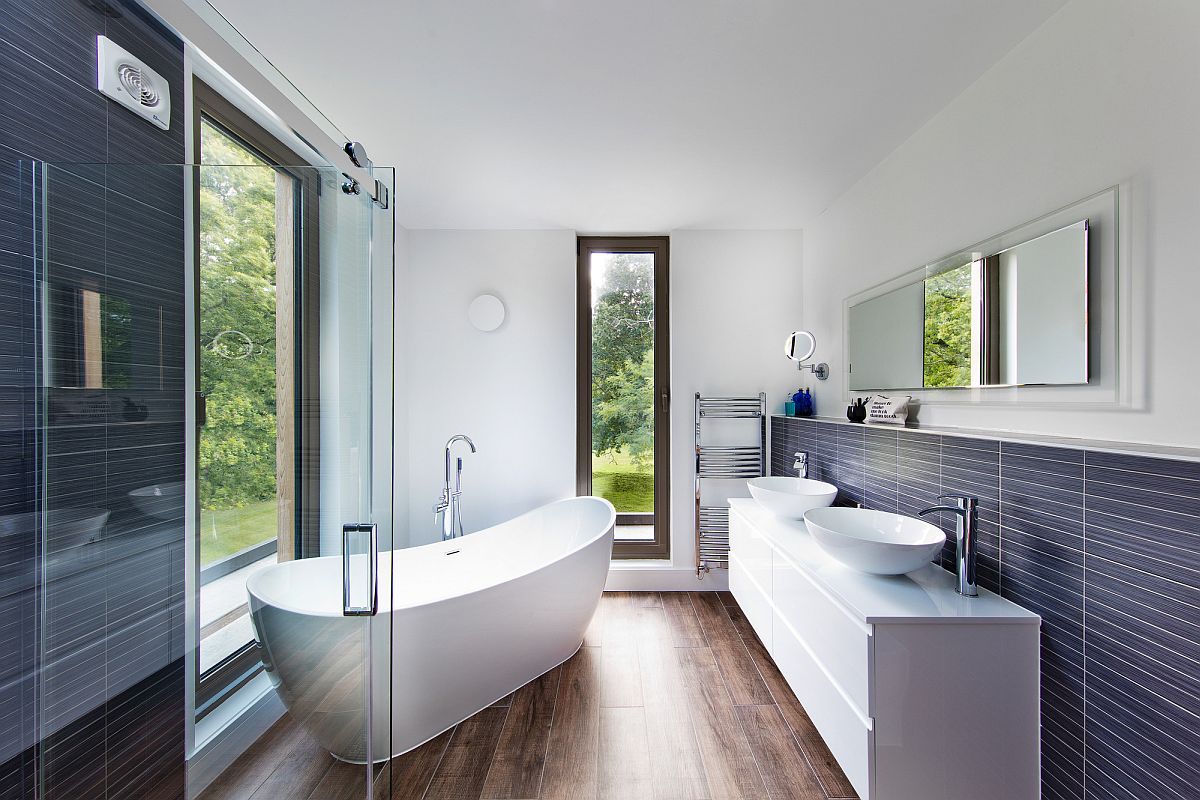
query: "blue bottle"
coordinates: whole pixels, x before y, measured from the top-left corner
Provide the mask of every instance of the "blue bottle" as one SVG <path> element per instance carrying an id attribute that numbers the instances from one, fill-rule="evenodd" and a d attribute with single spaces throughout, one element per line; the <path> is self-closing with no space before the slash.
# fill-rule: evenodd
<path id="1" fill-rule="evenodd" d="M 810 392 L 806 389 L 802 389 L 794 395 L 794 401 L 796 404 L 796 416 L 804 416 L 802 417 L 812 416 L 814 410 L 812 398 Z"/>

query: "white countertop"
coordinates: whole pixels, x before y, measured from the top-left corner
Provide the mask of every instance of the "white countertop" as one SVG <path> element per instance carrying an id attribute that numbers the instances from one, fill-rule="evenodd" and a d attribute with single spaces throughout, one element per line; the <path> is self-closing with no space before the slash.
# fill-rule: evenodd
<path id="1" fill-rule="evenodd" d="M 932 564 L 902 576 L 879 576 L 859 572 L 843 565 L 824 552 L 811 537 L 803 521 L 784 520 L 774 516 L 749 498 L 736 498 L 729 501 L 732 511 L 742 516 L 767 538 L 781 554 L 813 580 L 848 611 L 868 624 L 887 623 L 1016 623 L 1039 624 L 1040 616 L 980 587 L 978 598 L 965 598 L 955 591 L 955 575 Z"/>

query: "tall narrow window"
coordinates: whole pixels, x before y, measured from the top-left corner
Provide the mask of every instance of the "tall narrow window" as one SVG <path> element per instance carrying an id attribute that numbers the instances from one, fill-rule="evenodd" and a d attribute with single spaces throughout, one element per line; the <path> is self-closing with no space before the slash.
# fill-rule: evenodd
<path id="1" fill-rule="evenodd" d="M 618 514 L 614 558 L 665 558 L 669 556 L 669 435 L 668 242 L 667 237 L 580 238 L 578 251 L 577 356 L 578 435 L 577 480 L 579 494 L 596 494 L 612 502 Z"/>
<path id="2" fill-rule="evenodd" d="M 196 352 L 197 382 L 196 499 L 199 512 L 197 539 L 200 590 L 197 707 L 202 713 L 258 667 L 259 659 L 247 607 L 246 581 L 253 572 L 275 562 L 296 557 L 296 512 L 297 309 L 303 253 L 311 253 L 313 232 L 299 223 L 304 203 L 312 201 L 313 180 L 296 155 L 205 85 L 197 82 L 196 169 Z"/>

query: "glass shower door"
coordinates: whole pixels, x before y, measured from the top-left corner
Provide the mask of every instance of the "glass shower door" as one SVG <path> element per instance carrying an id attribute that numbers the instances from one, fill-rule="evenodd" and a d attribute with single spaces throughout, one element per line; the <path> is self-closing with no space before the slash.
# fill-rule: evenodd
<path id="1" fill-rule="evenodd" d="M 35 279 L 30 289 L 30 358 L 37 366 L 30 416 L 31 511 L 29 529 L 29 648 L 21 663 L 27 718 L 3 746 L 30 751 L 40 797 L 189 797 L 188 767 L 203 719 L 237 716 L 229 710 L 258 685 L 280 695 L 294 724 L 322 745 L 328 765 L 313 796 L 367 796 L 390 783 L 392 428 L 391 216 L 364 191 L 347 193 L 339 171 L 229 159 L 192 165 L 35 165 Z"/>
<path id="2" fill-rule="evenodd" d="M 301 314 L 301 336 L 312 353 L 313 325 L 319 328 L 318 376 L 306 375 L 303 382 L 319 381 L 320 408 L 302 408 L 298 421 L 301 442 L 300 467 L 301 483 L 311 483 L 315 444 L 319 455 L 319 505 L 301 514 L 298 545 L 311 551 L 317 538 L 321 554 L 337 554 L 340 592 L 338 631 L 331 641 L 319 645 L 331 674 L 323 676 L 313 712 L 318 723 L 337 738 L 329 747 L 337 759 L 324 780 L 328 791 L 346 795 L 378 796 L 381 787 L 390 787 L 391 726 L 392 586 L 392 392 L 391 211 L 379 208 L 366 191 L 339 174 L 327 174 L 321 190 L 321 259 L 319 319 Z"/>
<path id="3" fill-rule="evenodd" d="M 30 362 L 33 366 L 30 491 L 40 515 L 34 537 L 36 559 L 28 588 L 37 610 L 30 623 L 33 722 L 29 750 L 35 767 L 33 796 L 52 800 L 87 797 L 181 797 L 186 785 L 186 547 L 185 488 L 187 479 L 184 190 L 186 170 L 179 165 L 106 165 L 34 163 L 33 170 L 34 252 L 29 320 Z"/>
<path id="4" fill-rule="evenodd" d="M 259 194 L 274 201 L 276 271 L 275 384 L 295 387 L 290 402 L 277 392 L 277 407 L 291 406 L 290 425 L 279 426 L 277 453 L 291 444 L 292 458 L 276 460 L 275 490 L 291 487 L 277 507 L 279 537 L 274 565 L 248 580 L 250 614 L 264 670 L 295 723 L 323 755 L 312 778 L 324 770 L 310 792 L 312 797 L 372 797 L 391 782 L 391 690 L 392 392 L 391 213 L 337 171 L 275 166 Z M 200 347 L 220 338 L 222 331 L 205 332 L 204 296 L 200 296 Z M 223 416 L 216 391 L 203 399 L 210 422 Z M 210 182 L 205 174 L 228 166 L 205 163 L 199 168 L 201 189 Z M 287 251 L 292 277 L 281 279 L 279 253 Z M 201 234 L 206 204 L 201 196 Z"/>

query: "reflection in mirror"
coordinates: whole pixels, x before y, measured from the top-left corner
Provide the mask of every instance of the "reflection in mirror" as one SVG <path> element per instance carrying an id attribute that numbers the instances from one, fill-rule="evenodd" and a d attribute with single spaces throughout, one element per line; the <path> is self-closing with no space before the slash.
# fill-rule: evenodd
<path id="1" fill-rule="evenodd" d="M 1088 382 L 1088 220 L 1081 221 L 998 252 L 976 253 L 942 262 L 942 267 L 927 273 L 924 278 L 847 307 L 850 391 L 901 389 L 1084 384 Z"/>
<path id="2" fill-rule="evenodd" d="M 852 389 L 871 388 L 913 387 L 922 385 L 923 357 L 923 283 L 915 283 L 849 307 L 849 331 L 850 385 Z"/>
<path id="3" fill-rule="evenodd" d="M 133 310 L 129 300 L 90 288 L 50 282 L 45 290 L 46 320 L 47 385 L 62 388 L 103 388 L 124 389 L 131 388 L 134 359 Z"/>
<path id="4" fill-rule="evenodd" d="M 1024 243 L 997 254 L 994 268 L 997 285 L 991 310 L 998 330 L 990 382 L 1002 384 L 1080 384 L 1088 382 L 1087 249 L 1088 224 L 1085 220 L 1077 224 Z"/>
<path id="5" fill-rule="evenodd" d="M 923 281 L 923 332 L 923 386 L 932 388 L 957 387 L 977 385 L 979 340 L 977 322 L 980 316 L 975 313 L 979 301 L 980 262 L 976 261 L 946 270 Z"/>
<path id="6" fill-rule="evenodd" d="M 816 347 L 815 337 L 809 331 L 794 331 L 785 340 L 785 355 L 791 360 L 803 362 L 811 358 L 815 351 Z"/>

